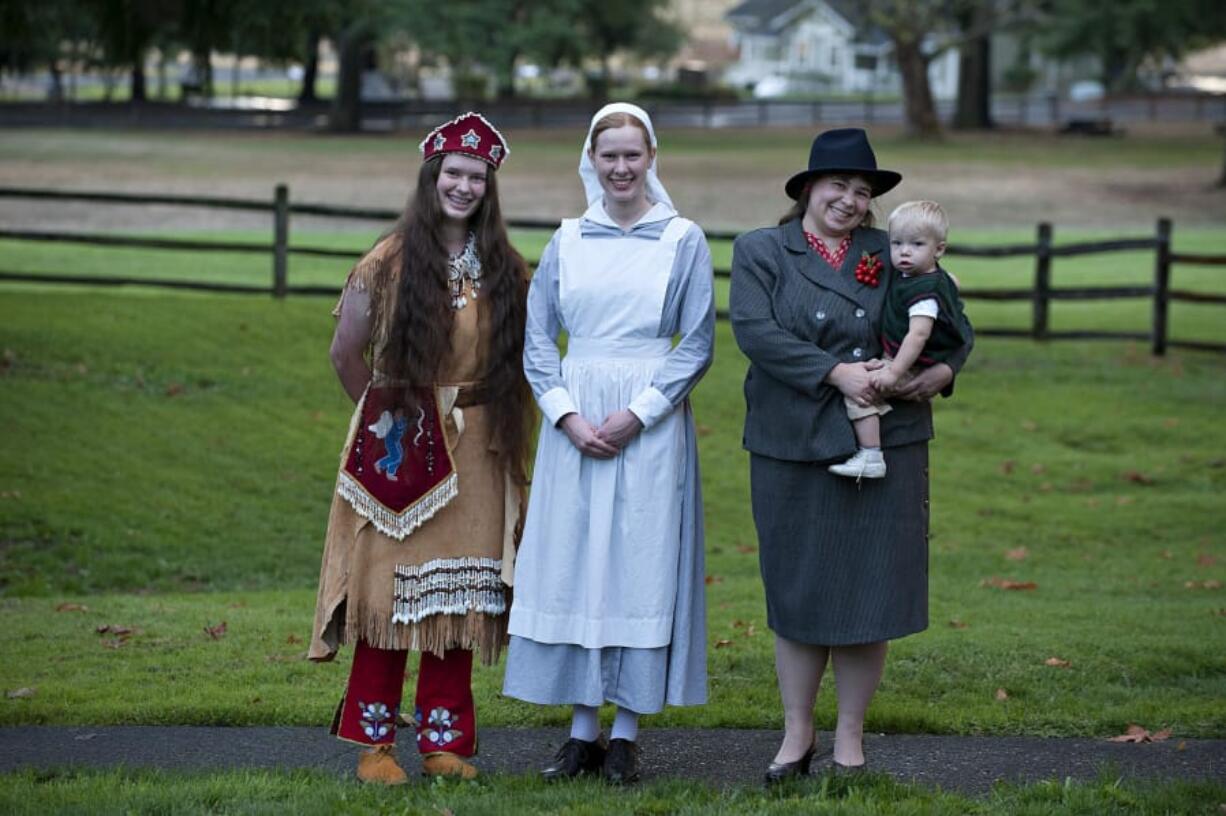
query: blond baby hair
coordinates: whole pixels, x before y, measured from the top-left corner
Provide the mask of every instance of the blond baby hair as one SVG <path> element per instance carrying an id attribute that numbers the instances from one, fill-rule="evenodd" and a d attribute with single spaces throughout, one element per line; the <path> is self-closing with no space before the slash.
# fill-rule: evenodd
<path id="1" fill-rule="evenodd" d="M 942 207 L 936 202 L 928 200 L 907 201 L 896 207 L 890 215 L 888 221 L 888 229 L 891 235 L 898 233 L 905 234 L 924 234 L 939 242 L 946 241 L 948 229 L 948 219 Z"/>

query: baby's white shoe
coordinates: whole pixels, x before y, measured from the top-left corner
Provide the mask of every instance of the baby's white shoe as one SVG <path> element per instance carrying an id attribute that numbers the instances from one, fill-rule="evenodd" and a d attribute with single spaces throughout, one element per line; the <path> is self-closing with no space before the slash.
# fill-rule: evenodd
<path id="1" fill-rule="evenodd" d="M 829 473 L 851 478 L 879 479 L 885 477 L 887 470 L 882 451 L 878 450 L 869 450 L 861 448 L 857 450 L 856 454 L 843 463 L 828 466 Z"/>

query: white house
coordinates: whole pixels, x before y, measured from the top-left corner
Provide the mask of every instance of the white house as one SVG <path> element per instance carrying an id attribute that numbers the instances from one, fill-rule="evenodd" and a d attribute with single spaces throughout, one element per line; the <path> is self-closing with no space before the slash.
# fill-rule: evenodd
<path id="1" fill-rule="evenodd" d="M 892 46 L 886 33 L 868 22 L 860 4 L 854 0 L 746 0 L 728 11 L 724 17 L 734 29 L 733 40 L 740 57 L 726 71 L 725 80 L 734 86 L 753 87 L 759 96 L 786 93 L 898 93 L 902 83 L 892 57 Z M 933 93 L 940 100 L 957 96 L 958 56 L 952 48 L 931 62 L 928 70 Z"/>

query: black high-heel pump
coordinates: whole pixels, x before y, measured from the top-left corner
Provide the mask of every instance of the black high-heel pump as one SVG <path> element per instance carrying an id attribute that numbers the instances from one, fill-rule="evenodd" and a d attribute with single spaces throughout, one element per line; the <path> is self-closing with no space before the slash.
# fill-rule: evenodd
<path id="1" fill-rule="evenodd" d="M 797 760 L 790 762 L 771 762 L 765 774 L 765 784 L 769 786 L 779 783 L 787 779 L 792 778 L 808 776 L 811 764 L 817 749 L 815 742 L 806 753 Z"/>

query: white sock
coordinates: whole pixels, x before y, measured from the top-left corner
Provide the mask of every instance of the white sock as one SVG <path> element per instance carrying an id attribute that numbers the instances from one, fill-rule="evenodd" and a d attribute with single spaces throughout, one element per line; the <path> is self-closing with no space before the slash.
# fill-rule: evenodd
<path id="1" fill-rule="evenodd" d="M 622 707 L 617 707 L 611 733 L 611 739 L 622 739 L 632 742 L 636 741 L 638 729 L 638 714 Z"/>
<path id="2" fill-rule="evenodd" d="M 595 741 L 599 735 L 598 707 L 574 705 L 572 716 L 571 737 L 588 742 Z"/>
<path id="3" fill-rule="evenodd" d="M 867 446 L 863 446 L 861 449 L 868 452 L 880 452 L 881 450 L 880 446 L 875 447 Z"/>

